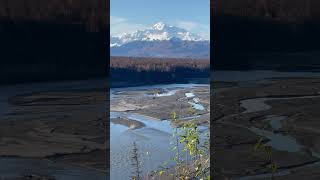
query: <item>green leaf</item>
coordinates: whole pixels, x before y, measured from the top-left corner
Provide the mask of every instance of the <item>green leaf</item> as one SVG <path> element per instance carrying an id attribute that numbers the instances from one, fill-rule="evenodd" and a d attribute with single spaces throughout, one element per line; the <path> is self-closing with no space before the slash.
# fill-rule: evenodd
<path id="1" fill-rule="evenodd" d="M 174 146 L 172 149 L 172 151 L 175 151 L 177 148 L 177 146 Z"/>
<path id="2" fill-rule="evenodd" d="M 260 148 L 262 144 L 262 140 L 264 139 L 260 138 L 256 144 L 254 148 L 255 152 L 256 151 Z"/>
<path id="3" fill-rule="evenodd" d="M 159 173 L 160 176 L 164 174 L 163 173 L 166 171 L 161 170 Z"/>

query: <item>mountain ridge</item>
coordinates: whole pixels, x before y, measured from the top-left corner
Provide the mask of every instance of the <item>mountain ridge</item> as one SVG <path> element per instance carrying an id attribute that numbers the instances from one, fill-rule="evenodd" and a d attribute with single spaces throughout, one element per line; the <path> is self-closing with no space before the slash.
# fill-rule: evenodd
<path id="1" fill-rule="evenodd" d="M 132 33 L 126 33 L 116 36 L 110 36 L 110 47 L 119 46 L 121 46 L 127 43 L 135 41 L 144 41 L 165 40 L 169 40 L 173 38 L 177 38 L 186 41 L 205 41 L 205 39 L 201 37 L 201 36 L 178 27 L 165 24 L 164 22 L 156 22 L 151 28 L 147 28 L 143 30 L 138 30 Z"/>
<path id="2" fill-rule="evenodd" d="M 162 22 L 158 22 L 151 27 L 144 30 L 139 30 L 133 33 L 128 34 L 128 33 L 118 36 L 110 36 L 110 51 L 112 56 L 121 56 L 144 57 L 160 57 L 183 58 L 206 58 L 210 56 L 210 41 L 203 38 L 199 35 L 190 32 L 184 29 L 177 27 L 168 25 Z"/>

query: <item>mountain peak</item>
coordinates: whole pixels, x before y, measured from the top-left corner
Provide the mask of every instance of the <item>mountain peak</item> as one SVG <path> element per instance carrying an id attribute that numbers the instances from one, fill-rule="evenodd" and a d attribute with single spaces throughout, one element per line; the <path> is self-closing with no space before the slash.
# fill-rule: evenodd
<path id="1" fill-rule="evenodd" d="M 153 29 L 158 30 L 163 30 L 166 26 L 167 25 L 163 22 L 159 22 L 153 25 Z"/>
<path id="2" fill-rule="evenodd" d="M 167 41 L 173 38 L 175 39 L 179 39 L 185 41 L 200 41 L 204 40 L 202 37 L 196 34 L 191 33 L 184 29 L 177 27 L 168 25 L 161 21 L 156 23 L 150 28 L 148 28 L 144 30 L 138 30 L 132 33 L 126 33 L 121 35 L 117 37 L 112 37 L 111 40 L 110 45 L 111 47 L 116 46 L 121 46 L 128 43 L 135 41 Z"/>

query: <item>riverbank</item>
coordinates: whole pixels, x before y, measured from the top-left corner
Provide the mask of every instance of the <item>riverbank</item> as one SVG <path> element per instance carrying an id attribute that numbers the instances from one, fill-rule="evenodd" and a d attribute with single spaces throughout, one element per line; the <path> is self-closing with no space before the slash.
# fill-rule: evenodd
<path id="1" fill-rule="evenodd" d="M 38 177 L 49 177 L 53 179 L 85 179 L 89 177 L 94 177 L 97 179 L 105 179 L 108 175 L 108 156 L 107 151 L 109 147 L 108 135 L 108 126 L 106 112 L 107 91 L 104 88 L 104 80 L 99 81 L 81 81 L 25 84 L 21 85 L 1 87 L 0 109 L 0 163 L 5 164 L 6 168 L 0 168 L 0 177 L 5 179 L 8 178 Z"/>
<path id="2" fill-rule="evenodd" d="M 305 173 L 309 172 L 308 177 L 320 178 L 314 170 L 319 168 L 319 155 L 320 149 L 318 146 L 320 125 L 317 120 L 320 116 L 316 109 L 320 104 L 320 79 L 315 77 L 305 77 L 303 78 L 277 78 L 239 82 L 230 87 L 224 87 L 213 92 L 212 97 L 214 102 L 211 107 L 214 112 L 212 117 L 214 134 L 212 138 L 215 139 L 214 144 L 215 155 L 213 156 L 214 168 L 215 171 L 214 178 L 220 179 L 224 177 L 239 179 L 264 179 L 271 176 L 270 163 L 262 152 L 255 152 L 254 148 L 261 137 L 262 142 L 272 148 L 272 158 L 277 165 L 276 179 L 304 179 Z"/>

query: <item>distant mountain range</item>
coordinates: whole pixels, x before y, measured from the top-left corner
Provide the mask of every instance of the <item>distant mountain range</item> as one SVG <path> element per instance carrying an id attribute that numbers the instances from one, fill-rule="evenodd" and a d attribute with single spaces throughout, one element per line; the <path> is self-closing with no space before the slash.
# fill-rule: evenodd
<path id="1" fill-rule="evenodd" d="M 153 25 L 154 27 L 143 30 L 139 30 L 133 33 L 128 34 L 128 33 L 118 36 L 110 36 L 110 50 L 112 56 L 121 56 L 144 57 L 171 57 L 181 58 L 185 57 L 200 58 L 205 58 L 210 56 L 210 42 L 199 35 L 189 32 L 187 30 L 177 27 L 168 25 L 162 22 L 160 22 Z"/>

